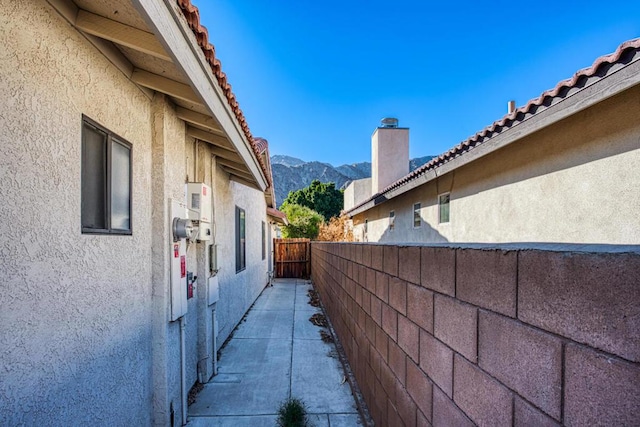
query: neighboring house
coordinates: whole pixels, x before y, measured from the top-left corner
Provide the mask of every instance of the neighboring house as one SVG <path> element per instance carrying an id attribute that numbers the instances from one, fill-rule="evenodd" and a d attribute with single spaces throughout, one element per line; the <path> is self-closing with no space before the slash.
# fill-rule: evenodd
<path id="1" fill-rule="evenodd" d="M 47 2 L 19 0 L 4 3 L 0 15 L 0 76 L 0 188 L 1 282 L 0 289 L 0 425 L 180 425 L 185 421 L 187 392 L 196 381 L 207 381 L 215 372 L 216 352 L 263 289 L 272 269 L 270 236 L 276 207 L 266 140 L 254 140 L 191 1 L 117 0 L 96 2 L 87 0 L 51 0 Z M 174 218 L 185 220 L 177 223 L 178 235 L 188 235 L 188 217 L 195 221 L 193 237 L 174 240 Z"/>
<path id="2" fill-rule="evenodd" d="M 397 122 L 387 119 L 372 137 L 372 185 L 364 190 L 356 185 L 345 190 L 345 213 L 353 220 L 354 234 L 359 241 L 398 242 L 543 242 L 599 244 L 639 244 L 640 237 L 640 38 L 624 42 L 613 54 L 599 58 L 591 67 L 578 71 L 574 76 L 521 107 L 510 112 L 500 120 L 414 171 L 408 174 L 408 129 L 397 128 Z M 464 120 L 463 114 L 451 120 Z M 377 157 L 386 159 L 378 165 Z"/>

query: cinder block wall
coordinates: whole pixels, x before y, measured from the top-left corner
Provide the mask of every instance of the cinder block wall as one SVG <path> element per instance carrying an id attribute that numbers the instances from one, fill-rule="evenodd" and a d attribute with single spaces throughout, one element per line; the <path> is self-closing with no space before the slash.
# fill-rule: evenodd
<path id="1" fill-rule="evenodd" d="M 559 252 L 535 250 L 499 250 L 313 242 L 312 247 L 312 278 L 340 339 L 376 426 L 472 426 L 638 425 L 640 418 L 640 254 Z"/>

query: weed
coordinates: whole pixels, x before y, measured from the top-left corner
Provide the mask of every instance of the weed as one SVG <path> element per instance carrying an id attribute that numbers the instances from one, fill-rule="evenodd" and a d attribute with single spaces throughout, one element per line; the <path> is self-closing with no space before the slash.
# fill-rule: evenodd
<path id="1" fill-rule="evenodd" d="M 304 402 L 296 398 L 289 398 L 283 402 L 278 410 L 278 414 L 277 425 L 280 427 L 310 427 L 307 417 L 307 411 Z"/>

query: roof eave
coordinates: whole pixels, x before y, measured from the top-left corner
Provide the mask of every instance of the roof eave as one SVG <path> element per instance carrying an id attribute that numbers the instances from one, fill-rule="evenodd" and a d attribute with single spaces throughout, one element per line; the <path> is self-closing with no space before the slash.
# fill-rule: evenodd
<path id="1" fill-rule="evenodd" d="M 257 185 L 263 192 L 269 187 L 268 179 L 263 172 L 258 159 L 253 150 L 252 145 L 238 121 L 214 75 L 193 32 L 189 27 L 179 7 L 174 1 L 168 0 L 160 2 L 156 0 L 132 0 L 133 5 L 137 8 L 169 55 L 173 58 L 174 62 L 183 72 L 196 94 L 200 97 L 207 108 L 220 124 L 223 130 L 254 178 Z"/>
<path id="2" fill-rule="evenodd" d="M 351 218 L 391 199 L 407 192 L 436 178 L 477 160 L 577 113 L 633 87 L 640 84 L 640 58 L 632 62 L 586 87 L 563 99 L 551 106 L 514 125 L 508 129 L 490 138 L 486 141 L 458 155 L 442 164 L 429 168 L 414 178 L 408 179 L 401 185 L 387 189 L 373 196 L 361 204 L 343 213 Z"/>

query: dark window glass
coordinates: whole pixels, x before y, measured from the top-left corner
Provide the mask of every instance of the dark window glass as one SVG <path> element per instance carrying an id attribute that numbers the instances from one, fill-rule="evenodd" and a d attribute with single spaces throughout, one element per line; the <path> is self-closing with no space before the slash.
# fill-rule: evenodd
<path id="1" fill-rule="evenodd" d="M 450 221 L 450 194 L 448 193 L 439 196 L 439 223 L 446 223 Z"/>
<path id="2" fill-rule="evenodd" d="M 81 224 L 83 233 L 131 234 L 131 145 L 87 118 L 83 118 L 82 141 L 81 188 Z"/>
<path id="3" fill-rule="evenodd" d="M 266 225 L 264 221 L 262 221 L 262 260 L 265 260 L 266 256 Z"/>
<path id="4" fill-rule="evenodd" d="M 421 217 L 420 213 L 421 207 L 421 203 L 416 203 L 413 208 L 414 210 L 414 217 L 413 224 L 414 228 L 417 228 L 421 226 Z"/>
<path id="5" fill-rule="evenodd" d="M 236 206 L 236 272 L 240 272 L 246 268 L 246 237 L 245 216 L 245 210 Z"/>
<path id="6" fill-rule="evenodd" d="M 106 185 L 107 163 L 107 135 L 99 130 L 85 124 L 83 131 L 82 150 L 82 162 L 81 185 L 82 189 L 81 212 L 81 220 L 83 228 L 97 229 L 106 229 L 106 199 L 107 189 Z"/>

